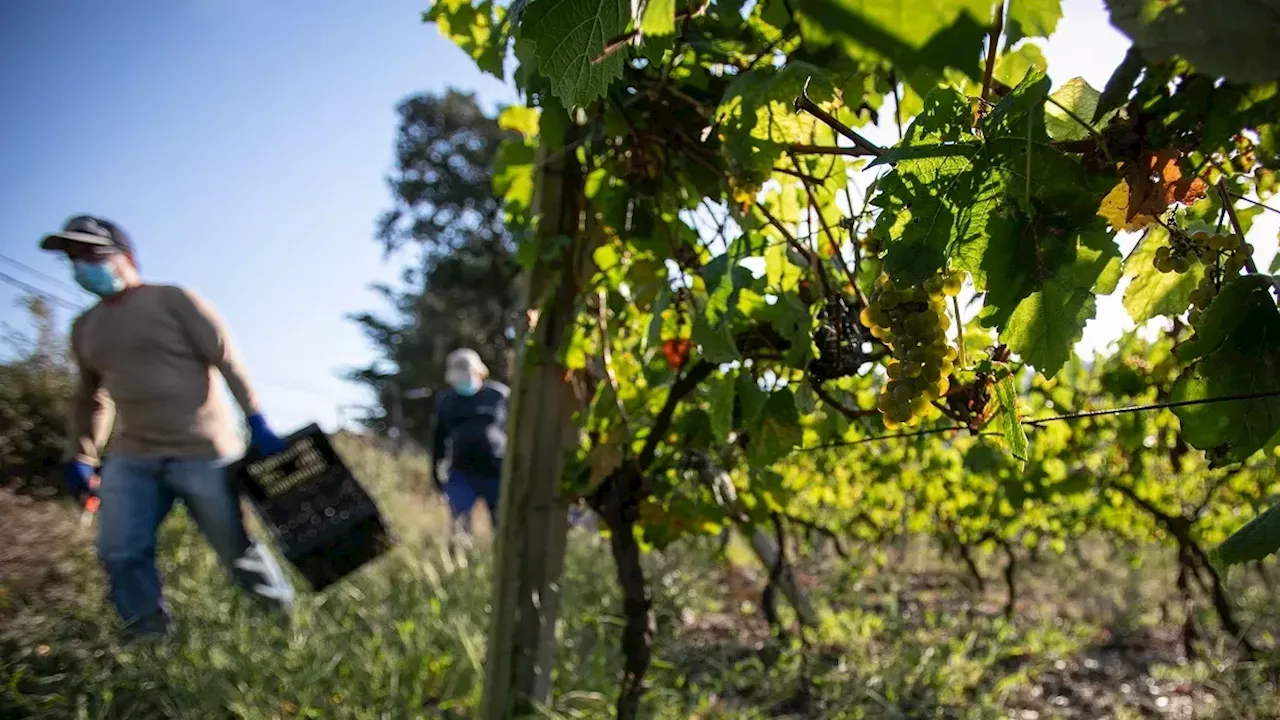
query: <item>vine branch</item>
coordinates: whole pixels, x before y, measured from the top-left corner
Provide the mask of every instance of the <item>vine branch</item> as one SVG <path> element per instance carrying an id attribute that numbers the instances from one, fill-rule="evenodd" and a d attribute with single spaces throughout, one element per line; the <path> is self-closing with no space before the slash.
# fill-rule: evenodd
<path id="1" fill-rule="evenodd" d="M 810 79 L 807 79 L 801 95 L 795 100 L 795 110 L 807 112 L 830 127 L 839 134 L 850 140 L 866 154 L 877 156 L 881 155 L 884 150 L 868 140 L 824 110 L 809 98 L 807 91 Z"/>
<path id="2" fill-rule="evenodd" d="M 985 62 L 985 66 L 981 98 L 985 103 L 989 99 L 998 49 L 999 40 L 1003 32 L 1005 8 L 1005 1 L 1001 0 L 1000 4 L 996 11 L 992 29 L 989 35 L 988 45 Z"/>

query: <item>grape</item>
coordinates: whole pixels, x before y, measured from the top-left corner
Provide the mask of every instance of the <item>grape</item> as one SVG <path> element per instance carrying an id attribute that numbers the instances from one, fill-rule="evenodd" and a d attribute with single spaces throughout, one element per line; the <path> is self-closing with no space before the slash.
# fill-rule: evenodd
<path id="1" fill-rule="evenodd" d="M 946 296 L 954 296 L 958 295 L 963 286 L 964 276 L 962 272 L 954 272 L 948 275 L 942 286 L 943 291 Z"/>
<path id="2" fill-rule="evenodd" d="M 818 380 L 825 380 L 856 375 L 859 368 L 866 360 L 863 354 L 864 335 L 861 326 L 868 326 L 872 335 L 884 334 L 888 331 L 875 323 L 877 313 L 874 309 L 864 308 L 855 315 L 854 308 L 842 297 L 836 296 L 829 299 L 819 312 L 820 325 L 814 334 L 814 342 L 818 349 L 818 357 L 810 361 L 809 370 Z"/>
<path id="3" fill-rule="evenodd" d="M 941 271 L 916 284 L 909 285 L 885 276 L 877 279 L 866 310 L 859 314 L 862 324 L 884 343 L 890 354 L 886 367 L 889 380 L 882 389 L 876 405 L 887 427 L 915 424 L 933 410 L 931 402 L 946 392 L 958 352 L 949 346 L 947 334 L 952 325 L 946 298 L 957 294 L 963 285 L 965 274 Z"/>

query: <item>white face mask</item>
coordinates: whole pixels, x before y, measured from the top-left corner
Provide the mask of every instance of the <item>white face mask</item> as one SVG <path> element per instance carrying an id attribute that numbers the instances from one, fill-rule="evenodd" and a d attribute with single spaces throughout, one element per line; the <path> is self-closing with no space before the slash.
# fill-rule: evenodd
<path id="1" fill-rule="evenodd" d="M 479 389 L 481 385 L 480 379 L 472 372 L 459 368 L 451 368 L 446 373 L 446 380 L 453 389 L 461 395 L 466 396 L 474 395 Z"/>

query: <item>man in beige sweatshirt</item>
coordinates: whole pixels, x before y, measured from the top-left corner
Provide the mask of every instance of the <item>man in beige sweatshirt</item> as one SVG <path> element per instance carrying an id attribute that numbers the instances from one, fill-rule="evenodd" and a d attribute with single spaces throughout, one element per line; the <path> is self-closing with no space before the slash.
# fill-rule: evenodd
<path id="1" fill-rule="evenodd" d="M 244 527 L 239 499 L 223 469 L 242 446 L 230 410 L 216 390 L 215 373 L 220 373 L 248 421 L 251 451 L 267 456 L 284 448 L 264 419 L 228 330 L 210 305 L 186 288 L 142 283 L 129 236 L 108 220 L 80 215 L 69 220 L 62 231 L 44 237 L 41 248 L 67 255 L 79 284 L 102 299 L 74 321 L 69 344 L 79 369 L 79 385 L 69 418 L 66 478 L 70 491 L 81 498 L 98 495 L 98 552 L 108 578 L 111 599 L 124 622 L 126 637 L 164 635 L 170 627 L 155 556 L 157 530 L 175 501 L 180 500 L 234 578 L 255 596 L 277 607 L 289 607 L 293 591 L 268 549 L 250 539 Z M 112 432 L 110 452 L 98 474 L 99 455 Z"/>

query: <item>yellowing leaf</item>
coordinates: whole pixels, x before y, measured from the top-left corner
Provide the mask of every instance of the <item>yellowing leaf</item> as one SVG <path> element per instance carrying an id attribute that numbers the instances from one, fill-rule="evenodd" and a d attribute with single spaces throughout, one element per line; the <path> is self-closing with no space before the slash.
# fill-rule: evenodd
<path id="1" fill-rule="evenodd" d="M 540 109 L 517 105 L 504 108 L 499 115 L 498 123 L 501 128 L 520 133 L 525 140 L 532 140 L 538 133 L 539 125 Z"/>

